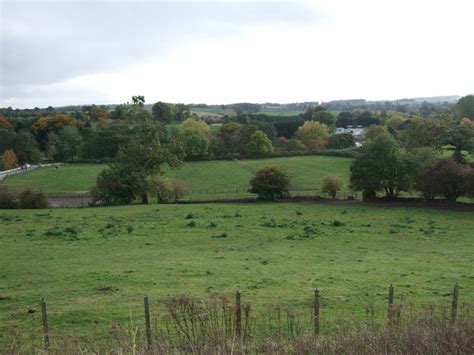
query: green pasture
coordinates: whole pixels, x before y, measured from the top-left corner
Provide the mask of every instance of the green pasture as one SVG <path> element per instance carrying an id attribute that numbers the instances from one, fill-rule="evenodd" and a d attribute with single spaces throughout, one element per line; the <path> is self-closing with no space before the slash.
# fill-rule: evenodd
<path id="1" fill-rule="evenodd" d="M 332 175 L 337 175 L 346 183 L 349 177 L 349 168 L 351 159 L 347 158 L 320 156 L 305 156 L 303 157 L 294 157 L 246 160 L 216 161 L 187 162 L 177 170 L 165 169 L 166 176 L 182 181 L 190 192 L 191 197 L 195 195 L 210 194 L 224 190 L 235 189 L 239 191 L 237 195 L 243 195 L 248 188 L 249 181 L 256 171 L 266 165 L 275 165 L 285 167 L 292 177 L 292 184 L 296 187 L 318 187 L 325 176 Z M 49 194 L 72 193 L 80 193 L 88 190 L 95 184 L 96 178 L 105 165 L 95 164 L 65 164 L 56 169 L 52 167 L 38 169 L 29 173 L 21 174 L 7 178 L 6 184 L 18 190 L 30 187 L 37 188 Z"/>
<path id="2" fill-rule="evenodd" d="M 402 304 L 402 313 L 429 303 L 449 307 L 453 282 L 460 282 L 460 304 L 474 303 L 474 213 L 416 209 L 281 203 L 243 204 L 160 205 L 73 209 L 33 210 L 5 210 L 0 212 L 0 344 L 10 339 L 13 331 L 41 342 L 41 327 L 39 300 L 44 297 L 47 302 L 51 332 L 55 335 L 65 334 L 104 339 L 114 323 L 129 324 L 131 320 L 142 319 L 143 294 L 147 294 L 150 299 L 154 327 L 164 327 L 165 303 L 169 297 L 184 294 L 205 298 L 213 294 L 224 294 L 231 297 L 237 288 L 241 291 L 243 300 L 251 302 L 253 314 L 260 320 L 270 305 L 279 304 L 284 311 L 293 310 L 303 324 L 310 322 L 309 304 L 314 288 L 320 288 L 322 297 L 321 323 L 323 333 L 334 329 L 336 323 L 364 317 L 368 305 L 374 306 L 376 318 L 386 317 L 387 287 L 392 283 L 395 287 L 395 301 Z"/>

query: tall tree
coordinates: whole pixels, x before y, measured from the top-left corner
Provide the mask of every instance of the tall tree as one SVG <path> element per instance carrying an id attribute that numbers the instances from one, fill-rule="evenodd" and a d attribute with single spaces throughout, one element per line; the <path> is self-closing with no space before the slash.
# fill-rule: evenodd
<path id="1" fill-rule="evenodd" d="M 326 125 L 319 122 L 313 121 L 306 121 L 303 125 L 298 128 L 296 135 L 297 139 L 301 140 L 304 145 L 311 151 L 315 151 L 323 148 L 327 146 L 329 137 L 328 129 Z"/>
<path id="2" fill-rule="evenodd" d="M 382 133 L 366 141 L 363 146 L 360 153 L 353 162 L 351 166 L 350 184 L 353 189 L 364 191 L 365 197 L 375 197 L 376 191 L 384 191 L 387 197 L 392 198 L 396 197 L 401 191 L 407 191 L 413 187 L 419 172 L 419 164 L 414 157 L 410 155 L 400 148 L 398 144 L 392 136 L 388 133 Z"/>
<path id="3" fill-rule="evenodd" d="M 163 124 L 168 124 L 174 121 L 176 116 L 175 108 L 173 104 L 171 104 L 163 102 L 156 102 L 152 107 L 153 118 Z"/>

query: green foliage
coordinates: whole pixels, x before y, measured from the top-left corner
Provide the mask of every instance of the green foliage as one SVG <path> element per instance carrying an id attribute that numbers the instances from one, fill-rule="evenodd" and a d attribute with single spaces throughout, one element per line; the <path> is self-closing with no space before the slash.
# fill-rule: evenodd
<path id="1" fill-rule="evenodd" d="M 250 141 L 247 147 L 247 151 L 249 156 L 254 157 L 260 157 L 268 155 L 273 152 L 273 147 L 271 141 L 263 131 L 258 130 L 252 134 Z"/>
<path id="2" fill-rule="evenodd" d="M 446 123 L 440 120 L 434 119 L 423 119 L 420 118 L 416 119 L 412 119 L 406 122 L 403 129 L 400 134 L 400 140 L 405 147 L 410 149 L 424 147 L 440 148 L 444 143 L 444 139 L 445 133 L 448 128 Z"/>
<path id="3" fill-rule="evenodd" d="M 213 154 L 217 156 L 227 156 L 238 155 L 242 148 L 241 136 L 240 133 L 241 125 L 236 123 L 227 123 L 222 125 L 217 135 L 214 143 Z"/>
<path id="4" fill-rule="evenodd" d="M 249 191 L 252 193 L 256 193 L 261 200 L 276 200 L 289 196 L 290 176 L 283 168 L 275 166 L 266 166 L 258 171 L 250 181 L 251 188 Z"/>
<path id="5" fill-rule="evenodd" d="M 473 120 L 474 120 L 474 95 L 468 95 L 463 97 L 458 101 L 456 105 L 456 109 L 460 118 L 469 118 Z"/>
<path id="6" fill-rule="evenodd" d="M 385 192 L 387 197 L 392 198 L 396 196 L 402 191 L 408 191 L 413 187 L 418 176 L 420 165 L 413 157 L 400 148 L 396 140 L 387 133 L 382 133 L 366 141 L 363 146 L 359 155 L 353 162 L 351 166 L 351 174 L 350 179 L 351 187 L 356 190 L 362 190 L 366 192 L 366 196 L 373 196 L 375 192 L 381 190 Z"/>
<path id="7" fill-rule="evenodd" d="M 167 103 L 163 102 L 158 102 L 153 105 L 152 110 L 153 118 L 163 124 L 168 124 L 174 121 L 176 117 L 176 113 L 174 105 L 172 104 Z"/>
<path id="8" fill-rule="evenodd" d="M 59 162 L 66 161 L 70 161 L 74 159 L 78 153 L 80 146 L 82 142 L 82 138 L 79 131 L 76 127 L 65 127 L 59 132 L 57 146 L 55 146 L 55 152 L 53 156 L 54 160 Z"/>
<path id="9" fill-rule="evenodd" d="M 321 123 L 326 125 L 327 126 L 334 126 L 336 122 L 336 116 L 332 113 L 328 111 L 317 111 L 319 112 L 315 112 L 310 119 Z"/>
<path id="10" fill-rule="evenodd" d="M 94 203 L 103 204 L 129 204 L 136 198 L 137 192 L 143 188 L 140 184 L 140 179 L 135 177 L 135 175 L 129 172 L 126 167 L 122 168 L 116 165 L 114 168 L 108 168 L 104 170 L 97 176 L 96 185 L 91 189 L 91 193 Z"/>
<path id="11" fill-rule="evenodd" d="M 387 133 L 387 131 L 385 127 L 377 125 L 371 125 L 367 128 L 365 136 L 366 141 L 367 140 L 369 140 L 383 134 Z"/>
<path id="12" fill-rule="evenodd" d="M 332 134 L 329 138 L 328 148 L 333 149 L 343 149 L 350 148 L 355 146 L 354 136 L 350 133 L 341 133 L 339 134 Z"/>
<path id="13" fill-rule="evenodd" d="M 336 198 L 337 193 L 342 189 L 343 185 L 343 183 L 341 179 L 337 176 L 328 176 L 322 179 L 321 192 L 325 194 L 329 194 L 333 199 Z"/>
<path id="14" fill-rule="evenodd" d="M 97 182 L 96 194 L 101 197 L 102 203 L 129 203 L 136 198 L 141 197 L 143 203 L 148 203 L 148 181 L 151 176 L 159 174 L 162 165 L 167 164 L 171 167 L 177 167 L 180 163 L 179 158 L 168 149 L 160 144 L 160 126 L 144 118 L 135 126 L 130 139 L 126 144 L 120 147 L 115 160 L 109 169 L 99 175 Z"/>
<path id="15" fill-rule="evenodd" d="M 179 133 L 178 138 L 183 143 L 184 153 L 187 159 L 194 160 L 204 157 L 208 155 L 209 146 L 210 142 L 208 133 L 206 133 L 201 129 L 197 127 L 181 127 Z"/>

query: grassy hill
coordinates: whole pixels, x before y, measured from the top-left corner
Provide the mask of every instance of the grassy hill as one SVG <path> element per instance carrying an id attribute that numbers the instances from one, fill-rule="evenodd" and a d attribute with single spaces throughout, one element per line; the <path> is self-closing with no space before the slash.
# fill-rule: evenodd
<path id="1" fill-rule="evenodd" d="M 449 306 L 451 286 L 457 280 L 461 286 L 460 303 L 473 303 L 474 279 L 472 274 L 474 230 L 474 213 L 415 209 L 358 207 L 303 204 L 254 204 L 159 205 L 31 211 L 21 210 L 0 212 L 0 344 L 15 326 L 18 334 L 40 341 L 41 324 L 38 302 L 43 296 L 48 301 L 50 326 L 54 335 L 66 334 L 106 339 L 114 321 L 129 325 L 131 320 L 142 319 L 143 294 L 148 294 L 151 301 L 152 316 L 158 326 L 164 327 L 165 301 L 172 295 L 186 294 L 203 297 L 216 293 L 231 296 L 236 289 L 241 289 L 243 300 L 252 302 L 252 312 L 261 322 L 270 304 L 280 304 L 283 319 L 288 310 L 294 311 L 302 325 L 310 323 L 309 303 L 314 288 L 320 288 L 322 296 L 322 331 L 327 334 L 339 320 L 346 323 L 353 318 L 364 318 L 367 305 L 374 305 L 376 318 L 386 317 L 387 285 L 394 283 L 396 302 L 402 303 L 402 313 L 428 302 Z"/>
<path id="2" fill-rule="evenodd" d="M 192 196 L 206 194 L 231 188 L 241 190 L 238 194 L 243 195 L 248 187 L 248 182 L 258 169 L 266 165 L 277 165 L 286 168 L 293 177 L 292 184 L 299 187 L 312 187 L 319 186 L 322 179 L 328 175 L 337 175 L 347 183 L 351 159 L 345 158 L 321 156 L 306 156 L 304 157 L 296 157 L 233 161 L 217 161 L 187 162 L 180 168 L 176 170 L 166 170 L 166 174 L 172 178 L 182 181 L 190 191 Z M 66 164 L 57 168 L 42 168 L 29 173 L 12 176 L 7 179 L 6 184 L 16 189 L 22 189 L 28 187 L 33 187 L 44 191 L 49 194 L 72 193 L 79 193 L 87 191 L 95 184 L 96 177 L 105 166 L 97 164 Z"/>

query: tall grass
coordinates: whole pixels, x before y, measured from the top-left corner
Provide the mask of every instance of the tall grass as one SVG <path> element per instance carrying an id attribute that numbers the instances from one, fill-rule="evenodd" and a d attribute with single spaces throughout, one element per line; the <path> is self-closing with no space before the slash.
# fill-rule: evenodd
<path id="1" fill-rule="evenodd" d="M 49 350 L 44 350 L 40 336 L 32 334 L 20 334 L 13 329 L 6 335 L 10 342 L 0 349 L 0 353 L 11 354 L 47 353 L 54 354 L 82 354 L 86 353 L 107 354 L 176 354 L 187 353 L 210 354 L 240 354 L 255 353 L 284 354 L 289 353 L 310 354 L 474 354 L 474 320 L 471 307 L 463 306 L 454 322 L 447 308 L 438 308 L 433 304 L 426 306 L 422 310 L 407 309 L 402 312 L 399 307 L 390 321 L 374 319 L 371 310 L 367 309 L 367 320 L 347 321 L 338 325 L 337 330 L 329 334 L 315 335 L 311 328 L 311 322 L 306 323 L 296 314 L 290 311 L 285 312 L 278 305 L 270 307 L 264 312 L 253 314 L 251 303 L 242 303 L 241 335 L 236 330 L 236 309 L 234 303 L 224 296 L 217 296 L 202 300 L 184 296 L 168 299 L 166 318 L 154 323 L 152 341 L 148 345 L 145 334 L 144 323 L 131 313 L 129 324 L 115 324 L 111 327 L 108 338 L 100 341 L 71 336 L 53 337 Z"/>

